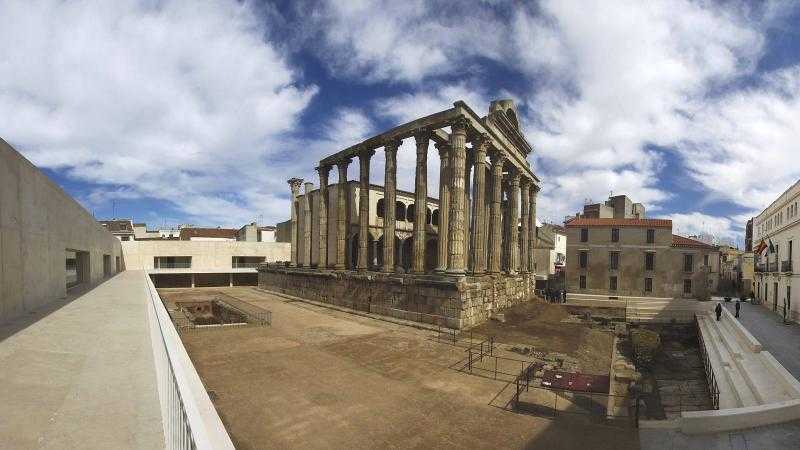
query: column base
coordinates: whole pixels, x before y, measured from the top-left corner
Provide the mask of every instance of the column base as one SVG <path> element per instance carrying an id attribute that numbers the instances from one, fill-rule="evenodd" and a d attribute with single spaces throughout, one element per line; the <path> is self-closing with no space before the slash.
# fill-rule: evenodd
<path id="1" fill-rule="evenodd" d="M 466 275 L 466 270 L 462 269 L 447 269 L 445 272 L 446 274 L 451 275 Z"/>

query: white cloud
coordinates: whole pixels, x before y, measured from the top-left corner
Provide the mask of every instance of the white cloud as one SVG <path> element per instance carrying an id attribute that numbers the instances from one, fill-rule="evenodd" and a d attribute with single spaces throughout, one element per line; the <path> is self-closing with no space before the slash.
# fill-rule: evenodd
<path id="1" fill-rule="evenodd" d="M 114 2 L 90 1 L 68 2 L 39 0 L 1 2 L 0 7 L 0 97 L 0 134 L 40 166 L 64 169 L 73 177 L 95 183 L 123 185 L 122 191 L 173 202 L 189 216 L 233 226 L 262 213 L 269 222 L 284 218 L 264 202 L 274 200 L 275 193 L 285 194 L 285 174 L 275 169 L 274 159 L 282 150 L 281 137 L 294 129 L 298 116 L 316 92 L 316 87 L 298 84 L 298 76 L 277 51 L 263 39 L 265 26 L 247 3 L 228 1 L 193 2 L 180 0 L 157 2 L 127 0 Z"/>
<path id="2" fill-rule="evenodd" d="M 800 177 L 800 103 L 800 65 L 768 74 L 754 86 L 708 100 L 695 102 L 691 118 L 688 122 L 686 137 L 678 146 L 695 180 L 715 196 L 759 211 L 767 206 Z"/>
<path id="3" fill-rule="evenodd" d="M 712 141 L 728 130 L 713 123 L 714 108 L 707 115 L 710 120 L 694 123 L 688 120 L 717 89 L 751 74 L 763 52 L 766 25 L 782 10 L 775 1 L 762 5 L 689 1 L 599 2 L 545 0 L 534 8 L 518 7 L 508 10 L 508 21 L 485 3 L 474 3 L 465 8 L 448 9 L 448 15 L 431 14 L 429 3 L 366 2 L 330 3 L 317 13 L 317 20 L 324 16 L 324 48 L 334 75 L 368 82 L 387 81 L 415 82 L 413 91 L 377 103 L 377 112 L 403 122 L 448 107 L 455 100 L 464 99 L 481 113 L 489 101 L 476 76 L 474 57 L 487 58 L 516 69 L 535 82 L 523 95 L 524 129 L 535 148 L 534 167 L 545 183 L 541 201 L 542 214 L 557 219 L 578 209 L 587 196 L 600 201 L 608 191 L 628 194 L 654 211 L 671 195 L 659 187 L 664 155 L 650 150 L 650 145 L 683 148 L 686 140 Z M 785 145 L 796 141 L 786 129 L 777 138 Z M 711 166 L 701 158 L 689 159 L 687 165 Z M 677 154 L 685 158 L 692 156 L 685 151 Z M 495 93 L 504 86 L 493 86 Z"/>
<path id="4" fill-rule="evenodd" d="M 685 236 L 689 236 L 710 235 L 718 239 L 735 241 L 744 239 L 741 229 L 745 223 L 737 223 L 726 217 L 713 216 L 697 212 L 690 213 L 679 213 L 669 215 L 663 218 L 672 220 L 673 224 L 673 233 Z"/>

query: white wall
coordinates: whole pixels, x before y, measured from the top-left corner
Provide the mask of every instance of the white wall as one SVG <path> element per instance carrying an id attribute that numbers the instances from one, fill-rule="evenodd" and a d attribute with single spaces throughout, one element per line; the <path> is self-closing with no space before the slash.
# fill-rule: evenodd
<path id="1" fill-rule="evenodd" d="M 157 241 L 131 241 L 122 243 L 122 247 L 127 269 L 154 269 L 154 256 L 192 256 L 192 270 L 210 270 L 229 271 L 232 267 L 232 256 L 264 256 L 266 262 L 289 261 L 291 243 L 248 242 L 244 241 L 181 241 L 171 240 Z"/>
<path id="2" fill-rule="evenodd" d="M 7 143 L 0 138 L 0 256 L 0 323 L 19 317 L 66 295 L 65 249 L 89 252 L 90 257 L 89 266 L 89 282 L 94 285 L 103 279 L 103 254 L 111 255 L 113 271 L 115 258 L 122 255 L 121 243 L 95 220 L 92 215 Z"/>

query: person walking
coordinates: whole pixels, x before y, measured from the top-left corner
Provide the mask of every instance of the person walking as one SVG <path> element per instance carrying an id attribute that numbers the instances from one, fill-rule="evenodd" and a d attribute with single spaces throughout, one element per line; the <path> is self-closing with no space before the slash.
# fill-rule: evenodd
<path id="1" fill-rule="evenodd" d="M 736 303 L 735 304 L 735 317 L 738 318 L 739 318 L 740 314 L 741 303 L 741 299 L 737 299 Z"/>
<path id="2" fill-rule="evenodd" d="M 718 302 L 717 306 L 715 307 L 716 319 L 718 321 L 720 321 L 722 312 L 722 307 L 721 303 Z"/>

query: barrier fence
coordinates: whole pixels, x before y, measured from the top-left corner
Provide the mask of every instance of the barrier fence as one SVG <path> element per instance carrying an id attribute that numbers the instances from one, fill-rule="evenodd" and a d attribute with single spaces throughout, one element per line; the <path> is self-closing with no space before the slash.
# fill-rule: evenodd
<path id="1" fill-rule="evenodd" d="M 712 404 L 712 408 L 715 410 L 719 410 L 719 389 L 712 367 L 709 356 L 707 353 L 697 315 L 695 313 L 695 322 L 697 334 L 707 382 Z"/>
<path id="2" fill-rule="evenodd" d="M 148 318 L 155 365 L 165 441 L 166 449 L 209 450 L 216 449 L 233 450 L 234 447 L 186 351 L 163 303 L 149 275 L 145 275 L 150 301 L 148 307 Z"/>
<path id="3" fill-rule="evenodd" d="M 523 412 L 554 417 L 565 414 L 592 416 L 607 423 L 618 423 L 624 425 L 636 426 L 638 422 L 637 410 L 631 411 L 631 399 L 627 396 L 598 392 L 567 390 L 537 385 L 537 372 L 542 367 L 537 363 L 533 362 L 522 369 L 514 379 L 515 391 L 510 403 L 513 410 Z"/>

